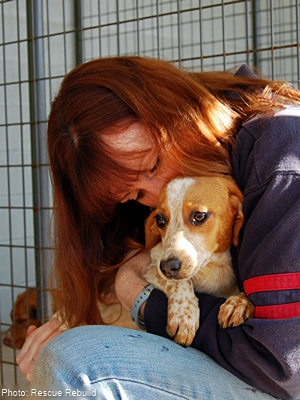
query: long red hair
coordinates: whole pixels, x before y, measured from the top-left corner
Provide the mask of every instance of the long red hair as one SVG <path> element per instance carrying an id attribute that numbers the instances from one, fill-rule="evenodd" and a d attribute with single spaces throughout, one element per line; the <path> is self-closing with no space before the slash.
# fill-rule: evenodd
<path id="1" fill-rule="evenodd" d="M 123 191 L 136 176 L 136 172 L 118 165 L 102 137 L 123 129 L 135 122 L 142 123 L 151 136 L 157 153 L 171 162 L 180 173 L 187 175 L 210 173 L 231 174 L 230 150 L 239 127 L 246 120 L 264 110 L 268 112 L 283 103 L 300 102 L 300 94 L 281 82 L 273 82 L 265 79 L 237 77 L 230 73 L 190 73 L 180 69 L 166 61 L 131 56 L 92 60 L 77 67 L 66 76 L 52 105 L 48 126 L 48 146 L 54 197 L 54 234 L 55 258 L 52 279 L 54 307 L 59 311 L 62 318 L 70 327 L 82 324 L 100 324 L 102 320 L 97 305 L 99 298 L 114 281 L 116 269 L 111 267 L 120 263 L 130 248 L 131 240 L 143 244 L 143 223 L 149 212 L 148 208 L 132 201 L 125 204 L 117 204 L 109 190 L 111 180 Z"/>

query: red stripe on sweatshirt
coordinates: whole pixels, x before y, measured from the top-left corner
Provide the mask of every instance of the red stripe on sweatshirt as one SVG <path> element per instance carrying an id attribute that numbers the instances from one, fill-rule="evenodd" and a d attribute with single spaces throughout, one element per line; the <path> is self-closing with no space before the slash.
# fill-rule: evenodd
<path id="1" fill-rule="evenodd" d="M 271 291 L 282 290 L 287 290 L 300 289 L 300 272 L 296 273 L 290 273 L 276 274 L 260 276 L 248 279 L 244 281 L 244 290 L 248 297 L 251 293 L 259 292 Z"/>
<path id="2" fill-rule="evenodd" d="M 267 306 L 257 306 L 255 309 L 255 318 L 264 319 L 273 319 L 277 320 L 293 318 L 300 317 L 300 302 L 295 302 L 297 303 L 283 304 Z"/>

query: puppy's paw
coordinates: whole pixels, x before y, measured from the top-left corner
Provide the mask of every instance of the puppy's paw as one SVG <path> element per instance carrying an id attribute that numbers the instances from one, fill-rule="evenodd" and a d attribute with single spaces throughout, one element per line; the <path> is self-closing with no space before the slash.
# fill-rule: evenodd
<path id="1" fill-rule="evenodd" d="M 190 346 L 192 342 L 199 327 L 200 315 L 200 311 L 197 297 L 193 295 L 193 297 L 189 296 L 179 300 L 175 298 L 169 298 L 168 309 L 168 319 L 167 330 L 168 334 L 172 337 L 175 342 L 183 346 Z"/>
<path id="2" fill-rule="evenodd" d="M 240 295 L 231 296 L 224 302 L 220 308 L 218 316 L 218 321 L 221 328 L 229 328 L 238 326 L 254 316 L 255 307 L 247 298 L 243 293 L 239 294 Z"/>

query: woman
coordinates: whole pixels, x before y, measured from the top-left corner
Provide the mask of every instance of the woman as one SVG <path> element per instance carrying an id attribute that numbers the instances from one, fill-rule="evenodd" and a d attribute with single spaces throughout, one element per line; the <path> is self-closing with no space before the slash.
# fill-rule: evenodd
<path id="1" fill-rule="evenodd" d="M 235 73 L 191 73 L 179 69 L 165 61 L 136 57 L 118 57 L 91 61 L 76 68 L 66 76 L 51 109 L 48 130 L 48 146 L 54 193 L 55 246 L 56 255 L 52 277 L 54 306 L 60 316 L 36 330 L 29 328 L 27 340 L 17 359 L 21 369 L 30 381 L 34 362 L 32 382 L 95 384 L 114 398 L 192 398 L 269 398 L 269 395 L 282 398 L 300 398 L 300 265 L 298 253 L 300 234 L 297 218 L 300 212 L 300 93 L 283 82 L 274 82 L 259 78 L 244 65 Z M 131 310 L 136 298 L 147 284 L 142 275 L 149 262 L 149 254 L 144 248 L 143 226 L 151 208 L 156 206 L 159 192 L 166 182 L 179 174 L 194 175 L 215 173 L 232 174 L 243 192 L 245 221 L 238 249 L 232 249 L 233 262 L 241 288 L 256 306 L 256 316 L 238 328 L 221 330 L 217 323 L 218 310 L 224 299 L 197 293 L 201 307 L 200 327 L 191 348 L 184 349 L 166 338 L 166 299 L 163 293 L 154 289 L 141 307 L 139 317 L 145 324 L 147 331 L 157 335 L 103 326 L 77 326 L 103 324 L 97 301 L 114 303 L 117 297 L 126 310 Z M 61 334 L 59 319 L 70 328 L 78 327 Z"/>

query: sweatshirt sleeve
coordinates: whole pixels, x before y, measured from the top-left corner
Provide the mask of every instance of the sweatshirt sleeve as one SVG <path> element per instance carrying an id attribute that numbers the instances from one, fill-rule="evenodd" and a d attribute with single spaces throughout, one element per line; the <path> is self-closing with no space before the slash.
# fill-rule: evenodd
<path id="1" fill-rule="evenodd" d="M 244 206 L 245 221 L 238 248 L 232 252 L 234 266 L 238 277 L 240 286 L 256 306 L 256 316 L 239 327 L 230 329 L 220 329 L 217 322 L 219 308 L 224 299 L 197 292 L 201 311 L 200 318 L 200 327 L 191 346 L 209 355 L 225 368 L 249 384 L 277 398 L 300 398 L 300 260 L 299 256 L 300 244 L 300 109 L 281 111 L 271 118 L 251 120 L 243 127 L 239 134 L 233 160 L 234 175 L 244 194 Z M 167 299 L 161 291 L 154 290 L 148 300 L 145 310 L 145 322 L 148 331 L 166 337 Z"/>

